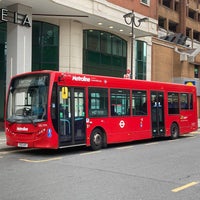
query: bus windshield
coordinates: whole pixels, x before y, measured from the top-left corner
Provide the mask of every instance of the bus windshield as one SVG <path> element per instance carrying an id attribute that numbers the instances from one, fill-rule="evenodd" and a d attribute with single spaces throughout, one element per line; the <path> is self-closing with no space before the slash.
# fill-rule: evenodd
<path id="1" fill-rule="evenodd" d="M 7 113 L 7 120 L 12 123 L 33 123 L 35 126 L 35 123 L 39 122 L 44 121 L 47 119 L 47 112 L 46 114 L 47 106 L 47 100 L 49 84 L 49 76 L 45 74 L 36 74 L 32 75 L 27 75 L 19 77 L 13 78 L 9 90 L 8 100 Z"/>

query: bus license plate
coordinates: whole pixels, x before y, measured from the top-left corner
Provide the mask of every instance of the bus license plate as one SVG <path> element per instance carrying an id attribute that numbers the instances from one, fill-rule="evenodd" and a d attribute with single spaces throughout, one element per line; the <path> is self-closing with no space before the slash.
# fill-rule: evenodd
<path id="1" fill-rule="evenodd" d="M 27 148 L 28 146 L 28 144 L 26 143 L 18 143 L 18 147 L 22 147 Z"/>

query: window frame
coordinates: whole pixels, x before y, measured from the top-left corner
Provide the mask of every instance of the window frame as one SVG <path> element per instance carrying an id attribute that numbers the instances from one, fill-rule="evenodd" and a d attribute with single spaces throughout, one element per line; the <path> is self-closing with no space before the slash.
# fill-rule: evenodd
<path id="1" fill-rule="evenodd" d="M 179 93 L 177 92 L 169 92 L 167 93 L 168 107 L 168 114 L 171 115 L 176 115 L 180 114 L 180 107 L 179 100 L 180 102 L 179 98 L 180 100 Z M 174 97 L 176 98 L 173 98 Z"/>
<path id="2" fill-rule="evenodd" d="M 145 5 L 150 6 L 150 0 L 140 0 L 140 3 Z"/>
<path id="3" fill-rule="evenodd" d="M 147 42 L 139 40 L 136 40 L 135 51 L 135 79 L 144 80 L 146 80 L 147 74 Z"/>
<path id="4" fill-rule="evenodd" d="M 32 40 L 32 71 L 41 70 L 53 70 L 58 71 L 59 69 L 59 26 L 51 23 L 40 21 L 35 20 L 33 21 Z"/>
<path id="5" fill-rule="evenodd" d="M 108 90 L 107 88 L 89 87 L 88 90 L 88 116 L 91 117 L 108 117 Z M 96 96 L 91 97 L 91 94 L 93 94 Z M 98 98 L 97 93 L 100 94 Z M 95 102 L 92 102 L 93 101 Z M 96 107 L 93 107 L 94 106 Z"/>
<path id="6" fill-rule="evenodd" d="M 131 104 L 132 114 L 134 116 L 147 116 L 148 114 L 148 98 L 147 91 L 145 90 L 132 90 L 132 106 Z M 145 100 L 144 103 L 142 99 L 142 101 L 142 102 L 140 102 L 140 109 L 137 109 L 136 105 L 137 107 L 136 103 L 135 103 L 134 104 L 134 100 L 136 100 L 135 102 L 137 102 L 139 97 L 139 100 L 141 100 L 141 98 L 143 99 L 144 98 Z M 138 95 L 139 93 L 143 95 L 139 95 L 135 96 L 133 95 L 137 92 Z"/>
<path id="7" fill-rule="evenodd" d="M 111 88 L 110 91 L 110 106 L 111 111 L 110 113 L 111 117 L 118 116 L 130 116 L 130 112 L 131 100 L 130 95 L 131 93 L 129 89 L 113 88 Z M 122 112 L 119 112 L 120 111 Z"/>
<path id="8" fill-rule="evenodd" d="M 100 75 L 118 77 L 123 77 L 124 74 L 126 74 L 127 66 L 127 41 L 117 35 L 107 32 L 100 30 L 87 29 L 83 31 L 83 73 L 86 74 Z M 93 38 L 98 38 L 98 42 L 96 40 L 96 44 L 98 43 L 98 48 L 88 48 L 88 43 L 90 40 L 90 33 L 96 34 L 97 36 Z"/>

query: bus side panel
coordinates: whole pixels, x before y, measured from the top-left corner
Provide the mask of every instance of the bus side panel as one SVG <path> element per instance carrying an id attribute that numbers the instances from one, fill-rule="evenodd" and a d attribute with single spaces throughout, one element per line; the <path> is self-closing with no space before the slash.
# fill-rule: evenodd
<path id="1" fill-rule="evenodd" d="M 152 138 L 151 124 L 150 117 L 151 116 L 135 116 L 131 118 L 131 124 L 132 128 L 131 133 L 132 131 L 131 140 L 131 141 L 144 139 L 148 139 Z"/>
<path id="2" fill-rule="evenodd" d="M 189 133 L 189 132 L 197 130 L 198 126 L 197 118 L 192 111 L 186 110 L 182 110 L 180 114 L 181 114 L 180 117 L 180 134 L 182 134 Z"/>
<path id="3" fill-rule="evenodd" d="M 177 115 L 167 115 L 166 118 L 166 124 L 165 122 L 166 126 L 166 137 L 170 137 L 171 135 L 171 127 L 172 123 L 177 123 L 177 124 L 180 129 L 180 115 L 179 114 Z"/>
<path id="4" fill-rule="evenodd" d="M 87 146 L 91 145 L 90 144 L 90 135 L 94 129 L 94 128 L 99 127 L 104 130 L 105 133 L 107 138 L 107 143 L 109 144 L 113 143 L 128 142 L 132 141 L 137 140 L 152 138 L 152 136 L 150 124 L 150 120 L 148 116 L 139 116 L 137 117 L 113 117 L 109 119 L 104 118 L 98 119 L 100 118 L 91 118 L 87 123 Z"/>

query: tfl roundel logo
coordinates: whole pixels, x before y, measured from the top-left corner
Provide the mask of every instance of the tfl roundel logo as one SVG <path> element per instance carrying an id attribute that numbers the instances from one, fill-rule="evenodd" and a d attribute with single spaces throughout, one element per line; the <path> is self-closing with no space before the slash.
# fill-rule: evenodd
<path id="1" fill-rule="evenodd" d="M 125 124 L 125 123 L 122 119 L 119 123 L 120 128 L 124 128 Z"/>

